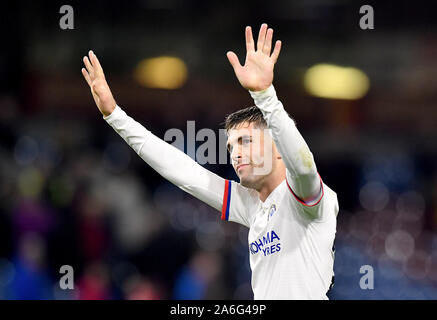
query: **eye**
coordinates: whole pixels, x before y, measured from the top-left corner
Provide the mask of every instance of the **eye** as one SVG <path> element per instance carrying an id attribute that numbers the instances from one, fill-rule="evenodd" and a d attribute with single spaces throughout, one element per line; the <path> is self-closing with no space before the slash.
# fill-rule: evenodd
<path id="1" fill-rule="evenodd" d="M 245 145 L 246 145 L 252 142 L 252 139 L 250 137 L 246 137 L 242 139 L 242 144 Z"/>

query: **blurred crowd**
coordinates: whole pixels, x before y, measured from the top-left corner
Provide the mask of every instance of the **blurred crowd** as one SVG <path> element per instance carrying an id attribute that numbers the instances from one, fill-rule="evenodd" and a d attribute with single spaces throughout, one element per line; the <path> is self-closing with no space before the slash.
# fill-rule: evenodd
<path id="1" fill-rule="evenodd" d="M 183 192 L 153 172 L 102 119 L 81 122 L 71 119 L 57 122 L 42 115 L 38 118 L 22 116 L 16 99 L 1 99 L 2 116 L 0 123 L 2 141 L 0 149 L 0 299 L 252 299 L 246 227 L 220 221 L 219 213 Z M 338 193 L 341 208 L 338 218 L 335 267 L 336 283 L 330 293 L 332 299 L 356 299 L 437 298 L 437 244 L 435 204 L 436 178 L 428 174 L 431 157 L 414 158 L 414 154 L 372 154 L 359 166 L 318 162 L 319 170 L 327 183 Z M 359 285 L 362 265 L 371 265 L 375 271 L 375 290 L 362 290 Z M 74 290 L 62 290 L 59 283 L 62 276 L 59 269 L 64 265 L 72 266 L 74 273 Z M 234 177 L 231 165 L 211 168 L 225 177 Z M 339 169 L 347 178 L 338 181 Z"/>
<path id="2" fill-rule="evenodd" d="M 11 126 L 19 117 L 17 105 L 9 99 L 1 105 L 2 110 L 10 110 L 10 118 L 1 120 L 2 143 L 0 150 L 1 203 L 0 220 L 1 247 L 0 256 L 0 299 L 167 299 L 250 298 L 251 294 L 246 243 L 247 231 L 234 224 L 225 228 L 220 220 L 219 213 L 187 195 L 163 179 L 144 176 L 149 173 L 147 166 L 104 122 L 90 124 L 78 123 L 60 124 L 42 119 L 24 121 L 18 126 Z M 64 265 L 71 265 L 74 271 L 75 290 L 62 290 L 59 284 L 62 274 L 59 269 Z M 109 137 L 101 146 L 97 138 L 100 129 Z"/>

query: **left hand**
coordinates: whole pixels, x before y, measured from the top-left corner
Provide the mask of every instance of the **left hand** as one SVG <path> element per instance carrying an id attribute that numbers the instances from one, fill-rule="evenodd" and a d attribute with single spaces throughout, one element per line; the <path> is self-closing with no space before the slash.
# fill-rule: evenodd
<path id="1" fill-rule="evenodd" d="M 246 27 L 245 33 L 246 41 L 246 48 L 247 52 L 244 66 L 241 66 L 237 56 L 234 52 L 230 51 L 227 54 L 228 59 L 231 64 L 240 83 L 245 89 L 252 91 L 261 91 L 267 89 L 272 84 L 274 65 L 278 58 L 281 48 L 281 41 L 276 41 L 273 53 L 270 54 L 273 34 L 273 29 L 269 28 L 265 23 L 261 25 L 259 33 L 256 50 L 255 47 L 251 27 Z"/>

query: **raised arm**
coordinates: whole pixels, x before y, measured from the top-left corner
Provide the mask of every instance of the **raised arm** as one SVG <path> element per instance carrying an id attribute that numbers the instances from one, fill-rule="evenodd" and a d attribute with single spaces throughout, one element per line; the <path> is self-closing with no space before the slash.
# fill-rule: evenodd
<path id="1" fill-rule="evenodd" d="M 295 122 L 291 119 L 278 99 L 272 83 L 274 66 L 278 58 L 281 47 L 281 41 L 276 41 L 272 54 L 271 49 L 273 34 L 273 29 L 268 29 L 267 24 L 263 24 L 260 29 L 256 49 L 254 42 L 251 28 L 247 26 L 245 31 L 247 52 L 244 66 L 240 65 L 237 56 L 232 52 L 228 52 L 227 56 L 241 85 L 249 91 L 254 100 L 257 107 L 261 110 L 270 130 L 271 129 L 272 137 L 287 169 L 287 182 L 293 194 L 306 205 L 314 205 L 320 198 L 323 192 L 322 185 L 313 157 L 305 141 L 296 127 Z"/>
<path id="2" fill-rule="evenodd" d="M 84 61 L 86 68 L 82 68 L 82 74 L 91 88 L 91 92 L 98 108 L 107 122 L 134 150 L 139 156 L 162 176 L 182 189 L 216 209 L 222 211 L 223 196 L 225 188 L 225 180 L 217 175 L 202 167 L 183 152 L 157 137 L 139 123 L 129 116 L 117 105 L 113 97 L 104 75 L 103 70 L 95 54 L 91 50 L 88 57 L 84 57 Z"/>

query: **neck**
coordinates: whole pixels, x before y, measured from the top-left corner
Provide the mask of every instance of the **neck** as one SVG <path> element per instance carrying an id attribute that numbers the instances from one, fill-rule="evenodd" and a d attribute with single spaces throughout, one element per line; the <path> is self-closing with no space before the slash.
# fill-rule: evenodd
<path id="1" fill-rule="evenodd" d="M 286 175 L 286 170 L 284 165 L 279 165 L 268 177 L 267 176 L 265 181 L 263 181 L 262 186 L 258 189 L 257 190 L 259 195 L 259 199 L 263 202 L 264 202 L 274 189 L 285 179 Z"/>

